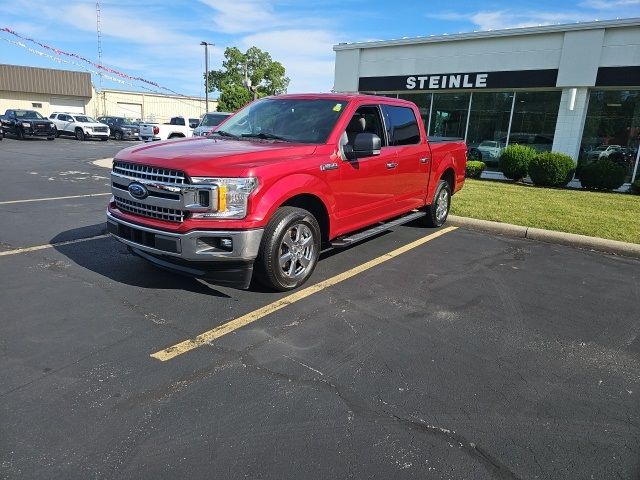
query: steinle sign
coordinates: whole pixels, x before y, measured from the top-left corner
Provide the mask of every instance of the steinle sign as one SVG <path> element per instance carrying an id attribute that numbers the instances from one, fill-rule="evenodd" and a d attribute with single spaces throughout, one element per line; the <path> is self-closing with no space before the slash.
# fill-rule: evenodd
<path id="1" fill-rule="evenodd" d="M 411 76 L 407 77 L 406 82 L 406 89 L 445 89 L 468 88 L 487 88 L 488 73 L 475 73 L 473 74 L 461 74 L 439 75 Z"/>

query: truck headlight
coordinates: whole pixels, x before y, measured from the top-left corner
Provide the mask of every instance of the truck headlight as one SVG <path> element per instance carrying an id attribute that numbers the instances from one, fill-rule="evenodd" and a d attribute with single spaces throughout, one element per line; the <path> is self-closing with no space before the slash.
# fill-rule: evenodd
<path id="1" fill-rule="evenodd" d="M 23 122 L 21 123 L 22 127 L 26 128 L 30 128 L 31 127 L 31 123 L 27 122 Z"/>
<path id="2" fill-rule="evenodd" d="M 191 179 L 193 184 L 203 184 L 208 185 L 215 184 L 217 187 L 217 211 L 213 212 L 194 212 L 191 218 L 202 218 L 200 219 L 213 218 L 241 219 L 245 217 L 247 213 L 247 209 L 248 199 L 250 195 L 258 186 L 258 181 L 256 177 L 228 178 L 192 177 Z"/>

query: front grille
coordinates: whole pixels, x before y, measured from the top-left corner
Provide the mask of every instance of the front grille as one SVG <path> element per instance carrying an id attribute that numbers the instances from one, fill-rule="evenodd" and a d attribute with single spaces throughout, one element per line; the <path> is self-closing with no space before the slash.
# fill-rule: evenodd
<path id="1" fill-rule="evenodd" d="M 184 221 L 185 213 L 184 211 L 177 209 L 166 208 L 149 205 L 129 200 L 121 197 L 115 196 L 115 201 L 118 208 L 123 211 L 130 213 L 157 219 L 175 222 L 180 222 Z"/>
<path id="2" fill-rule="evenodd" d="M 179 171 L 168 169 L 135 164 L 119 161 L 114 161 L 113 172 L 124 175 L 129 177 L 157 181 L 174 184 L 185 184 L 186 182 L 184 173 Z"/>
<path id="3" fill-rule="evenodd" d="M 95 132 L 108 132 L 108 127 L 94 127 L 93 130 Z"/>

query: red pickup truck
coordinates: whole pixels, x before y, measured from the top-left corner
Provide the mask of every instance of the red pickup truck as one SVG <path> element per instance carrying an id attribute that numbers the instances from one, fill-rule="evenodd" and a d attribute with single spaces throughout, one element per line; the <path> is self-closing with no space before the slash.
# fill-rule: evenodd
<path id="1" fill-rule="evenodd" d="M 282 291 L 298 288 L 311 276 L 322 248 L 347 246 L 411 220 L 421 219 L 426 226 L 437 227 L 446 222 L 452 195 L 463 187 L 467 151 L 464 141 L 428 141 L 417 105 L 400 99 L 354 94 L 299 94 L 263 98 L 238 111 L 210 135 L 127 148 L 115 156 L 111 176 L 113 196 L 107 210 L 107 230 L 130 248 L 133 253 L 163 268 L 204 278 L 214 283 L 248 289 L 255 269 L 256 278 L 267 287 Z"/>

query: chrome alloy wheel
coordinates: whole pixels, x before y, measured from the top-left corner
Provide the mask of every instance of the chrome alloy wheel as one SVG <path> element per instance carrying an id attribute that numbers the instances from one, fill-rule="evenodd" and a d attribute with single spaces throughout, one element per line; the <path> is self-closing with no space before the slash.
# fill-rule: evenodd
<path id="1" fill-rule="evenodd" d="M 286 231 L 279 248 L 279 261 L 280 267 L 284 276 L 290 279 L 295 279 L 304 276 L 314 256 L 315 244 L 312 231 L 306 224 L 298 223 L 293 225 Z"/>
<path id="2" fill-rule="evenodd" d="M 436 203 L 436 218 L 438 222 L 442 222 L 446 217 L 448 212 L 449 202 L 449 193 L 446 188 L 442 188 L 437 198 Z"/>

